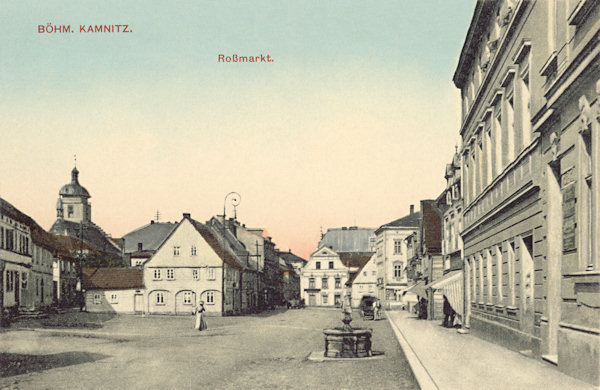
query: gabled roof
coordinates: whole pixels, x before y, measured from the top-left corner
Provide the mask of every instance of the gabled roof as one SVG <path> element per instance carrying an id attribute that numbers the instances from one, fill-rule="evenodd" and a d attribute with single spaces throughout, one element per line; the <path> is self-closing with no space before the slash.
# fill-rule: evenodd
<path id="1" fill-rule="evenodd" d="M 320 247 L 310 255 L 311 259 L 314 257 L 321 256 L 339 256 L 339 254 L 330 248 L 326 246 L 322 247 Z"/>
<path id="2" fill-rule="evenodd" d="M 100 255 L 100 253 L 95 247 L 90 244 L 75 237 L 66 236 L 51 234 L 56 244 L 56 248 L 64 255 L 71 257 L 76 253 L 80 251 L 84 251 L 91 254 L 96 255 Z"/>
<path id="3" fill-rule="evenodd" d="M 4 199 L 0 198 L 0 213 L 9 217 L 14 220 L 24 224 L 31 228 L 35 226 L 39 226 L 33 219 L 19 210 L 10 203 Z"/>
<path id="4" fill-rule="evenodd" d="M 352 267 L 356 267 L 361 268 L 367 264 L 374 252 L 349 252 L 351 253 L 345 252 L 339 252 L 338 254 L 342 263 L 348 268 Z"/>
<path id="5" fill-rule="evenodd" d="M 364 228 L 353 226 L 351 227 L 333 228 L 329 228 L 318 244 L 318 248 L 327 247 L 331 248 L 334 252 L 365 252 L 369 250 L 369 237 L 374 233 L 374 229 L 370 228 Z"/>
<path id="6" fill-rule="evenodd" d="M 152 222 L 139 228 L 138 228 L 123 236 L 124 244 L 124 253 L 132 253 L 138 251 L 138 243 L 142 243 L 142 251 L 156 251 L 160 245 L 169 235 L 173 231 L 177 225 L 177 223 L 165 222 Z"/>
<path id="7" fill-rule="evenodd" d="M 421 210 L 407 215 L 403 217 L 390 222 L 379 227 L 375 232 L 377 234 L 381 233 L 385 228 L 394 227 L 419 228 L 422 217 Z"/>
<path id="8" fill-rule="evenodd" d="M 277 250 L 276 249 L 276 254 L 283 258 L 287 262 L 296 263 L 300 263 L 303 265 L 307 263 L 307 260 L 296 255 L 289 250 L 288 252 L 284 252 Z"/>
<path id="9" fill-rule="evenodd" d="M 108 290 L 131 289 L 139 289 L 144 287 L 143 283 L 142 270 L 140 269 L 114 268 L 84 268 L 82 271 L 82 281 L 83 287 L 87 290 Z"/>
<path id="10" fill-rule="evenodd" d="M 208 244 L 224 263 L 231 267 L 239 270 L 244 269 L 244 264 L 240 261 L 238 256 L 232 254 L 230 250 L 226 248 L 224 251 L 223 244 L 223 240 L 219 240 L 215 231 L 208 226 L 201 223 L 193 219 L 189 218 L 190 222 Z"/>
<path id="11" fill-rule="evenodd" d="M 55 256 L 60 255 L 64 258 L 71 258 L 70 251 L 63 241 L 56 236 L 47 232 L 34 220 L 19 210 L 4 199 L 0 198 L 0 213 L 9 217 L 14 220 L 26 225 L 30 228 L 32 243 L 49 251 Z"/>
<path id="12" fill-rule="evenodd" d="M 93 223 L 83 223 L 83 233 L 80 232 L 80 223 L 64 220 L 66 219 L 58 218 L 50 229 L 51 234 L 66 236 L 75 238 L 80 236 L 81 234 L 84 241 L 92 245 L 97 251 L 114 255 L 121 256 L 120 249 L 107 236 L 102 230 L 102 229 Z"/>

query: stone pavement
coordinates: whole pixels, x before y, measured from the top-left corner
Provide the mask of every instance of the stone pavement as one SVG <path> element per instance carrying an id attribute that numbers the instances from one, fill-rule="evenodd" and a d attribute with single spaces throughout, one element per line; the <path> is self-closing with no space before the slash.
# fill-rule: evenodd
<path id="1" fill-rule="evenodd" d="M 441 321 L 420 320 L 405 311 L 387 311 L 386 315 L 407 358 L 421 389 L 461 390 L 514 389 L 595 389 L 595 387 L 564 374 L 548 364 L 538 360 L 526 357 L 518 353 L 468 334 L 460 334 L 454 329 L 448 329 L 440 326 Z"/>
<path id="2" fill-rule="evenodd" d="M 300 310 L 277 310 L 252 315 L 232 317 L 207 317 L 208 329 L 200 332 L 193 329 L 194 316 L 147 316 L 123 315 L 103 317 L 88 313 L 70 313 L 34 323 L 20 323 L 0 332 L 0 389 L 183 389 L 249 390 L 253 389 L 300 390 L 325 389 L 386 389 L 418 390 L 419 387 L 387 321 L 365 321 L 356 317 L 353 326 L 373 328 L 373 350 L 386 353 L 373 359 L 313 362 L 307 358 L 311 352 L 324 349 L 323 328 L 341 326 L 341 313 L 339 309 L 307 309 Z M 57 328 L 61 324 L 70 328 Z"/>

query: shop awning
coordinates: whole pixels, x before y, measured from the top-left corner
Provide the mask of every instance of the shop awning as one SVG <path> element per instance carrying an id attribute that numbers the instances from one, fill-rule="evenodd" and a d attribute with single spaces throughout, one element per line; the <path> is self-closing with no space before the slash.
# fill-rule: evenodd
<path id="1" fill-rule="evenodd" d="M 459 315 L 463 315 L 463 270 L 456 270 L 448 273 L 441 278 L 425 286 L 425 288 L 430 288 L 439 292 L 446 296 L 451 306 Z"/>
<path id="2" fill-rule="evenodd" d="M 411 292 L 421 297 L 425 297 L 426 296 L 425 283 L 424 281 L 419 281 L 414 285 L 406 290 L 403 294 L 405 294 L 409 292 Z"/>

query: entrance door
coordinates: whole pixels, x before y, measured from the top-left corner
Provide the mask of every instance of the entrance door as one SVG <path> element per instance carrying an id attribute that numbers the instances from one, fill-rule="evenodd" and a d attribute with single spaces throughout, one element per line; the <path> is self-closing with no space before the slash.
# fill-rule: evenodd
<path id="1" fill-rule="evenodd" d="M 533 254 L 533 236 L 522 237 L 520 250 L 521 270 L 521 293 L 522 306 L 521 329 L 524 332 L 528 334 L 533 334 L 534 322 L 534 277 Z"/>
<path id="2" fill-rule="evenodd" d="M 14 292 L 16 308 L 20 306 L 20 287 L 21 289 L 20 282 L 20 272 L 13 272 L 15 284 L 14 285 Z"/>
<path id="3" fill-rule="evenodd" d="M 134 311 L 137 313 L 142 313 L 143 311 L 143 294 L 135 294 L 134 297 Z"/>
<path id="4" fill-rule="evenodd" d="M 309 306 L 316 306 L 316 295 L 314 294 L 309 294 Z"/>
<path id="5" fill-rule="evenodd" d="M 548 338 L 544 352 L 556 361 L 558 353 L 558 332 L 561 313 L 561 283 L 562 257 L 563 249 L 562 245 L 563 235 L 563 214 L 561 186 L 561 182 L 560 161 L 548 167 L 547 172 L 548 187 L 547 188 L 548 210 L 547 225 L 548 229 L 547 240 L 547 303 L 548 325 Z"/>

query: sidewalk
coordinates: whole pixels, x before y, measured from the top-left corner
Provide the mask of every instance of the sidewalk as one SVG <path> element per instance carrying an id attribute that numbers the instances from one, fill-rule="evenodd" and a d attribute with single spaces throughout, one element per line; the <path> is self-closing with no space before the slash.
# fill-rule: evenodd
<path id="1" fill-rule="evenodd" d="M 410 364 L 414 374 L 422 389 L 460 390 L 515 389 L 597 389 L 591 385 L 563 374 L 554 367 L 541 361 L 527 357 L 495 344 L 490 343 L 469 334 L 460 334 L 454 329 L 448 329 L 440 326 L 441 321 L 418 320 L 415 316 L 405 311 L 386 311 L 386 315 Z"/>

